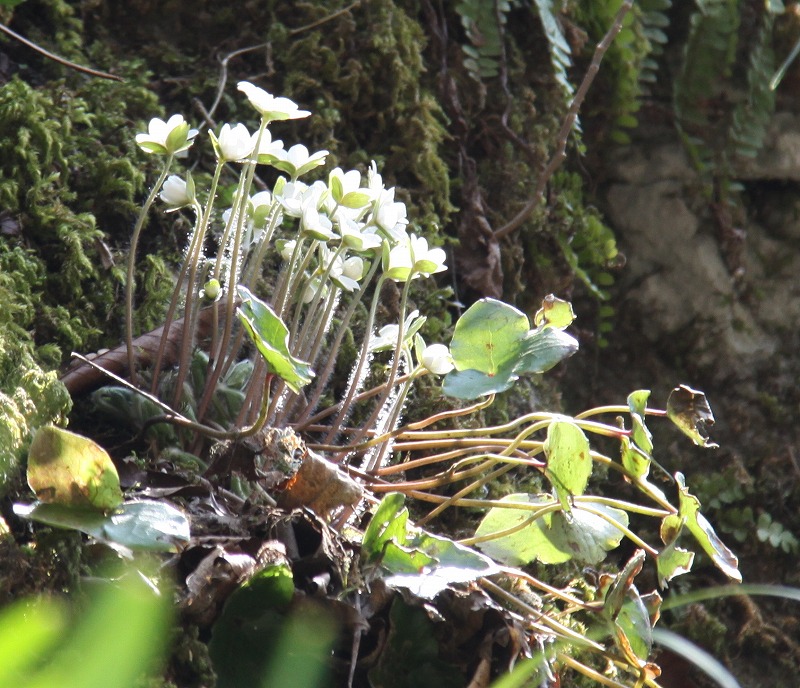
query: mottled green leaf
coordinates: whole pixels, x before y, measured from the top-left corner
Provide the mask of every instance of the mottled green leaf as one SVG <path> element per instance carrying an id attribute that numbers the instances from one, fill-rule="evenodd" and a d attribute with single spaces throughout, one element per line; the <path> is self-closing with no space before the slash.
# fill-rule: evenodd
<path id="1" fill-rule="evenodd" d="M 664 547 L 658 555 L 656 560 L 659 582 L 660 587 L 665 587 L 669 581 L 675 577 L 688 573 L 691 569 L 694 559 L 694 553 L 679 547 L 678 548 L 674 541 Z"/>
<path id="2" fill-rule="evenodd" d="M 42 502 L 102 511 L 112 510 L 123 501 L 117 470 L 107 452 L 90 439 L 48 424 L 37 430 L 29 450 L 27 476 L 30 487 Z"/>
<path id="3" fill-rule="evenodd" d="M 458 320 L 455 327 L 450 349 L 457 370 L 476 370 L 492 376 L 508 376 L 512 374 L 520 353 L 520 342 L 529 330 L 529 322 L 527 316 L 516 308 L 497 300 L 484 298 L 472 305 Z"/>
<path id="4" fill-rule="evenodd" d="M 621 437 L 621 461 L 626 470 L 633 476 L 637 478 L 646 478 L 648 475 L 651 461 L 650 457 L 630 441 L 629 437 Z"/>

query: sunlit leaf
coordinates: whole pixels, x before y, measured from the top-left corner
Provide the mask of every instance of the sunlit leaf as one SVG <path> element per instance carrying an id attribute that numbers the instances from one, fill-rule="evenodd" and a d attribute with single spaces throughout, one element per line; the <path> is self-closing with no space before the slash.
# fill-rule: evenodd
<path id="1" fill-rule="evenodd" d="M 113 512 L 107 515 L 95 511 L 54 504 L 39 503 L 30 505 L 15 504 L 12 509 L 19 516 L 57 527 L 79 530 L 103 542 L 133 550 L 166 551 L 175 551 L 178 544 L 189 541 L 190 531 L 188 519 L 182 511 L 164 501 L 141 500 L 126 502 Z"/>
<path id="2" fill-rule="evenodd" d="M 242 302 L 237 313 L 245 329 L 273 372 L 283 379 L 292 391 L 299 393 L 302 387 L 310 383 L 314 374 L 309 364 L 292 356 L 288 349 L 288 328 L 270 306 L 256 297 L 246 287 L 238 286 L 238 292 Z"/>
<path id="3" fill-rule="evenodd" d="M 667 404 L 667 412 L 668 416 L 682 432 L 692 439 L 695 444 L 708 448 L 715 448 L 719 446 L 710 441 L 706 427 L 715 424 L 714 416 L 703 392 L 692 389 L 685 385 L 681 385 L 671 391 Z"/>
<path id="4" fill-rule="evenodd" d="M 674 475 L 679 488 L 679 508 L 680 516 L 685 519 L 686 526 L 695 537 L 703 549 L 709 556 L 717 567 L 733 580 L 741 582 L 742 576 L 738 569 L 738 559 L 732 551 L 719 539 L 710 523 L 699 511 L 700 503 L 696 496 L 690 494 L 685 484 L 685 477 L 679 472 Z"/>
<path id="5" fill-rule="evenodd" d="M 491 376 L 508 376 L 512 374 L 520 353 L 520 343 L 529 330 L 529 322 L 527 316 L 516 308 L 497 300 L 486 298 L 476 302 L 457 321 L 450 346 L 450 350 L 457 370 L 476 370 Z"/>
<path id="6" fill-rule="evenodd" d="M 650 394 L 650 390 L 639 390 L 631 393 L 628 397 L 628 404 L 630 411 L 632 423 L 632 437 L 636 446 L 649 456 L 653 448 L 652 435 L 645 424 L 645 419 L 646 405 Z"/>
<path id="7" fill-rule="evenodd" d="M 548 327 L 543 329 L 529 331 L 523 339 L 521 345 L 521 357 L 513 372 L 518 373 L 542 373 L 547 371 L 563 360 L 573 355 L 579 348 L 578 341 L 570 335 L 558 329 Z"/>
<path id="8" fill-rule="evenodd" d="M 622 532 L 612 522 L 627 526 L 628 518 L 624 511 L 601 505 L 592 505 L 593 510 L 603 513 L 607 519 L 585 510 L 575 505 L 569 518 L 559 510 L 553 511 L 555 503 L 549 495 L 514 494 L 503 497 L 504 502 L 521 503 L 546 509 L 537 519 L 535 510 L 495 507 L 488 512 L 476 530 L 476 537 L 485 537 L 493 534 L 511 531 L 506 535 L 481 542 L 476 546 L 497 561 L 513 566 L 520 566 L 538 560 L 546 564 L 559 564 L 574 558 L 580 562 L 595 565 L 603 562 L 607 553 L 618 546 L 623 536 Z"/>
<path id="9" fill-rule="evenodd" d="M 632 443 L 628 437 L 621 437 L 621 461 L 626 470 L 633 476 L 637 478 L 647 478 L 651 462 L 650 457 L 646 454 L 637 446 Z"/>
<path id="10" fill-rule="evenodd" d="M 550 294 L 543 299 L 541 308 L 537 312 L 534 317 L 534 325 L 538 327 L 546 325 L 550 327 L 561 329 L 568 327 L 574 321 L 575 317 L 571 304 Z"/>
<path id="11" fill-rule="evenodd" d="M 544 372 L 577 350 L 578 344 L 576 340 L 542 318 L 543 324 L 535 330 L 528 329 L 530 324 L 526 315 L 512 306 L 486 297 L 472 305 L 456 323 L 450 349 L 456 368 L 444 378 L 443 391 L 448 395 L 464 399 L 471 399 L 507 390 L 521 374 Z M 554 315 L 560 324 L 567 321 L 560 305 Z M 570 308 L 566 302 L 559 302 Z"/>
<path id="12" fill-rule="evenodd" d="M 557 420 L 549 424 L 544 449 L 547 460 L 546 475 L 552 483 L 565 510 L 570 511 L 569 497 L 584 494 L 593 467 L 588 440 L 582 430 L 570 420 Z"/>
<path id="13" fill-rule="evenodd" d="M 490 559 L 471 549 L 446 538 L 433 535 L 408 523 L 408 510 L 403 505 L 405 496 L 400 493 L 391 493 L 383 499 L 367 529 L 362 544 L 362 555 L 366 561 L 377 563 L 383 579 L 390 586 L 406 588 L 418 596 L 431 599 L 451 584 L 469 582 L 498 571 L 497 565 Z"/>
<path id="14" fill-rule="evenodd" d="M 51 425 L 38 428 L 29 449 L 27 476 L 29 485 L 42 502 L 106 511 L 113 509 L 122 502 L 122 494 L 117 471 L 109 455 L 105 450 L 90 439 Z"/>
<path id="15" fill-rule="evenodd" d="M 596 565 L 604 561 L 608 552 L 617 548 L 624 536 L 622 532 L 614 523 L 627 528 L 628 516 L 626 512 L 609 506 L 592 504 L 593 511 L 605 514 L 606 519 L 577 506 L 573 507 L 570 517 L 559 511 L 544 517 L 543 532 L 549 541 L 561 551 L 571 553 L 572 557 L 583 564 Z"/>
<path id="16" fill-rule="evenodd" d="M 679 547 L 678 548 L 674 541 L 665 546 L 657 556 L 656 561 L 659 580 L 659 585 L 664 588 L 671 579 L 690 571 L 694 560 L 694 553 Z"/>

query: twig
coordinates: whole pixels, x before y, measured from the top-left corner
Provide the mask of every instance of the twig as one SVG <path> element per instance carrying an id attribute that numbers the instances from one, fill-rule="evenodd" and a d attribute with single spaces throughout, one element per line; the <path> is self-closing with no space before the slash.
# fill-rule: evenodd
<path id="1" fill-rule="evenodd" d="M 316 28 L 340 16 L 349 12 L 360 5 L 360 0 L 357 0 L 346 7 L 345 7 L 312 23 L 289 30 L 288 34 L 291 36 Z"/>
<path id="2" fill-rule="evenodd" d="M 185 422 L 190 423 L 191 421 L 183 416 L 179 413 L 153 395 L 143 390 L 136 387 L 128 381 L 80 354 L 72 352 L 71 356 L 79 360 L 97 370 L 102 374 L 112 379 L 120 385 L 149 400 L 171 416 Z"/>
<path id="3" fill-rule="evenodd" d="M 269 41 L 255 45 L 246 47 L 232 52 L 227 55 L 220 61 L 221 67 L 221 72 L 216 96 L 214 102 L 205 114 L 206 118 L 209 123 L 213 127 L 212 117 L 221 100 L 227 81 L 227 66 L 229 61 L 235 57 L 264 48 L 269 46 Z"/>
<path id="4" fill-rule="evenodd" d="M 600 65 L 606 52 L 621 29 L 625 17 L 632 7 L 633 0 L 624 0 L 611 26 L 601 41 L 597 44 L 593 57 L 582 82 L 574 97 L 558 135 L 556 151 L 537 181 L 533 196 L 525 206 L 514 218 L 494 232 L 494 237 L 499 240 L 518 229 L 530 216 L 536 208 L 544 194 L 547 183 L 554 173 L 566 159 L 566 148 L 569 135 L 572 130 L 579 111 L 587 93 L 599 70 Z"/>
<path id="5" fill-rule="evenodd" d="M 4 33 L 44 56 L 45 57 L 71 69 L 93 76 L 116 81 L 124 82 L 124 79 L 118 76 L 79 65 L 52 53 L 22 36 L 3 24 L 0 24 L 0 32 Z"/>

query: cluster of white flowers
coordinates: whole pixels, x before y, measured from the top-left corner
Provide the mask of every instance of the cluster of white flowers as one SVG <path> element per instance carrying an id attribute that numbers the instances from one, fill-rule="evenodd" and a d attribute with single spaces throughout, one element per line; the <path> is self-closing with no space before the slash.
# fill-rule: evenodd
<path id="1" fill-rule="evenodd" d="M 246 81 L 237 85 L 261 116 L 261 125 L 257 132 L 250 132 L 245 124 L 223 124 L 218 133 L 208 131 L 219 164 L 256 162 L 269 165 L 284 173 L 271 191 L 262 191 L 251 196 L 246 205 L 245 219 L 241 220 L 238 201 L 223 216 L 226 226 L 239 222 L 246 224 L 239 244 L 248 250 L 259 241 L 269 218 L 296 218 L 298 231 L 293 239 L 276 242 L 280 254 L 286 262 L 311 255 L 316 258 L 304 261 L 305 287 L 296 290 L 293 296 L 308 303 L 316 295 L 326 296 L 330 283 L 344 292 L 355 292 L 374 261 L 380 261 L 384 279 L 402 283 L 446 270 L 444 249 L 429 247 L 426 239 L 408 231 L 409 221 L 405 204 L 395 199 L 395 188 L 386 188 L 374 161 L 365 177 L 357 170 L 345 171 L 338 167 L 329 172 L 326 181 L 304 182 L 302 177 L 326 162 L 328 151 L 311 152 L 300 143 L 285 149 L 282 141 L 274 141 L 267 125 L 273 121 L 304 118 L 310 114 L 289 99 L 276 97 Z M 145 152 L 166 155 L 184 155 L 198 132 L 188 126 L 181 115 L 173 115 L 166 122 L 156 118 L 150 122 L 147 134 L 139 134 L 135 140 Z M 199 209 L 190 175 L 186 180 L 173 174 L 164 183 L 159 197 L 172 209 L 194 205 Z M 449 353 L 436 350 L 420 358 L 420 365 L 434 374 L 446 372 Z M 376 342 L 388 341 L 390 332 L 386 330 L 369 344 L 374 351 Z M 405 327 L 406 336 L 415 331 L 414 327 Z"/>

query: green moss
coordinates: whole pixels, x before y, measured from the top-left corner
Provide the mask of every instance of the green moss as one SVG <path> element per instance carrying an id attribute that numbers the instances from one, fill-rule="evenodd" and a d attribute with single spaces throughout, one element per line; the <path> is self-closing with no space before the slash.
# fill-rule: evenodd
<path id="1" fill-rule="evenodd" d="M 0 496 L 4 493 L 9 482 L 17 475 L 23 454 L 33 430 L 47 423 L 63 423 L 71 407 L 71 400 L 66 390 L 53 372 L 44 372 L 36 363 L 30 351 L 30 343 L 26 346 L 22 337 L 15 338 L 16 332 L 0 330 Z"/>

